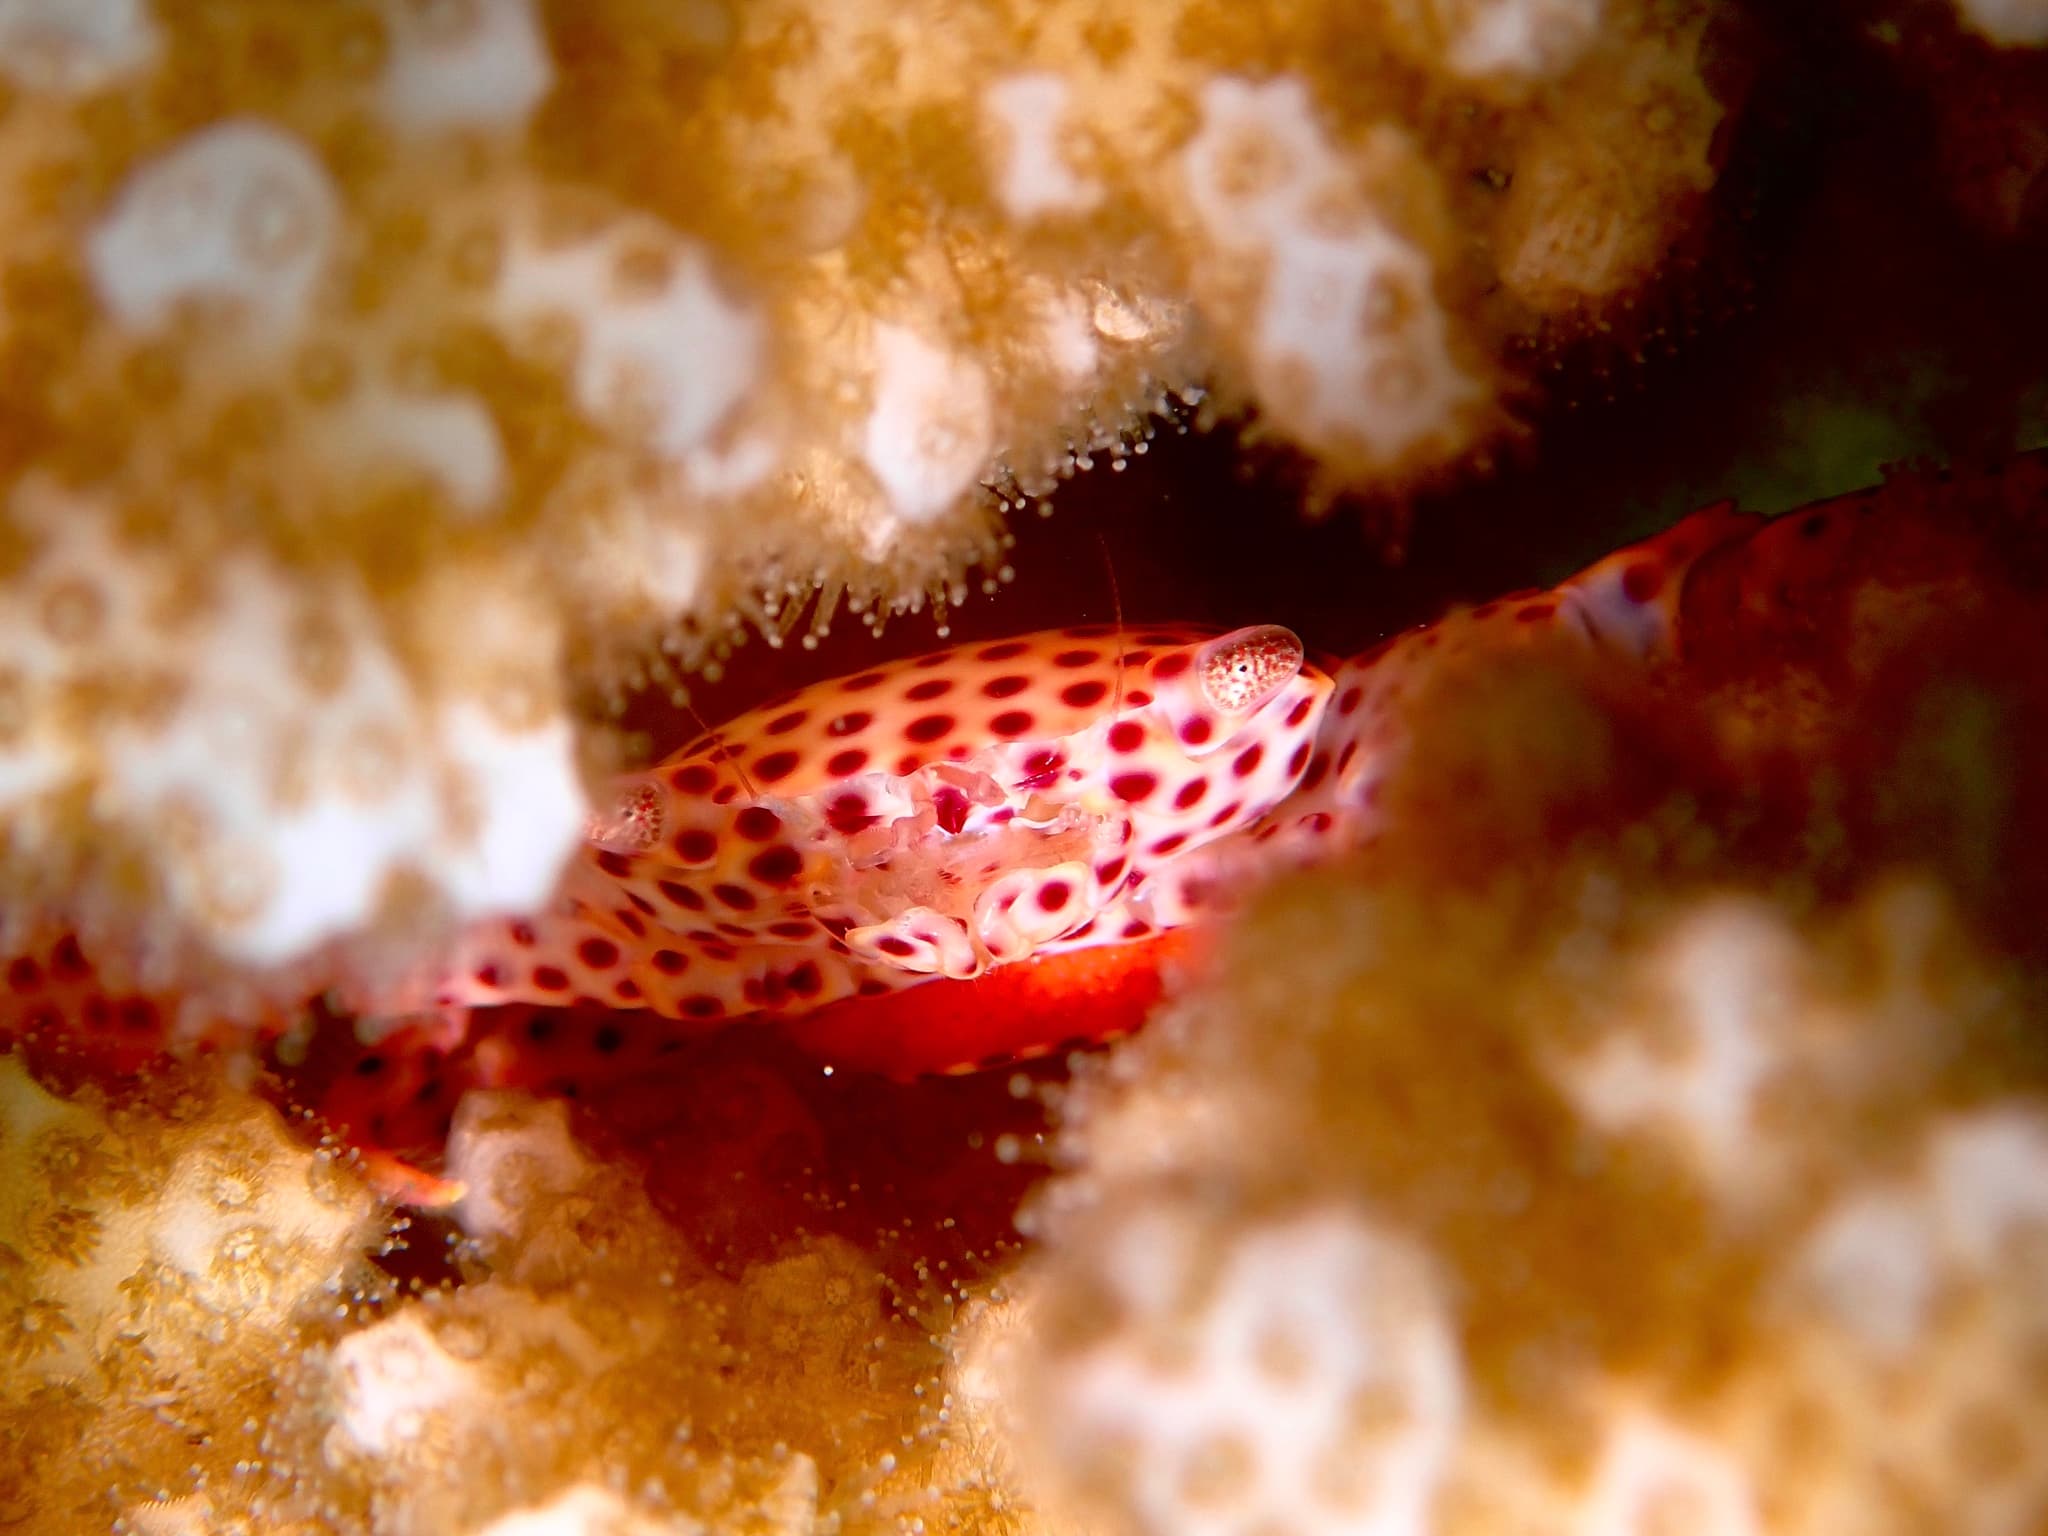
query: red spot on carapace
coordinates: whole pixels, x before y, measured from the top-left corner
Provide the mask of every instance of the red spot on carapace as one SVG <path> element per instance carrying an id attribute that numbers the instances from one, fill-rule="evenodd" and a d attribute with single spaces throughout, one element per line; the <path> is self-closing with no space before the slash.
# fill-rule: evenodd
<path id="1" fill-rule="evenodd" d="M 1097 880 L 1105 887 L 1113 886 L 1122 876 L 1126 867 L 1126 861 L 1121 857 L 1097 867 L 1095 872 Z"/>
<path id="2" fill-rule="evenodd" d="M 1151 773 L 1135 772 L 1115 776 L 1110 782 L 1111 792 L 1119 798 L 1127 802 L 1139 802 L 1149 797 L 1157 787 L 1157 777 Z"/>
<path id="3" fill-rule="evenodd" d="M 869 813 L 866 799 L 858 793 L 847 793 L 835 797 L 827 807 L 826 819 L 829 826 L 843 835 L 852 835 L 874 825 L 880 819 Z"/>
<path id="4" fill-rule="evenodd" d="M 1208 741 L 1213 733 L 1213 726 L 1208 718 L 1201 716 L 1193 716 L 1182 723 L 1179 733 L 1182 741 L 1190 745 L 1200 745 Z"/>
<path id="5" fill-rule="evenodd" d="M 988 697 L 995 699 L 1007 698 L 1023 692 L 1030 686 L 1029 678 L 1017 675 L 1005 675 L 991 679 L 983 685 L 982 692 Z"/>
<path id="6" fill-rule="evenodd" d="M 884 679 L 884 674 L 878 671 L 871 671 L 858 674 L 843 681 L 840 686 L 843 692 L 859 692 L 868 690 L 880 684 Z"/>
<path id="7" fill-rule="evenodd" d="M 1027 733 L 1033 726 L 1033 717 L 1028 711 L 1012 710 L 997 714 L 990 722 L 991 731 L 997 736 L 1011 738 Z"/>
<path id="8" fill-rule="evenodd" d="M 881 952 L 899 957 L 907 957 L 916 954 L 916 947 L 905 939 L 892 935 L 885 935 L 876 941 L 876 948 Z"/>
<path id="9" fill-rule="evenodd" d="M 728 883 L 721 883 L 713 886 L 711 895 L 723 905 L 733 911 L 751 911 L 758 905 L 757 899 L 752 892 L 741 886 Z"/>
<path id="10" fill-rule="evenodd" d="M 1296 703 L 1287 716 L 1286 723 L 1288 727 L 1298 727 L 1306 720 L 1313 706 L 1313 700 L 1305 696 Z"/>
<path id="11" fill-rule="evenodd" d="M 905 699 L 914 702 L 927 702 L 943 696 L 952 690 L 954 685 L 952 680 L 947 678 L 930 678 L 919 682 L 905 691 Z"/>
<path id="12" fill-rule="evenodd" d="M 516 921 L 508 925 L 508 933 L 513 943 L 521 947 L 531 948 L 536 942 L 535 931 L 531 925 L 524 921 Z"/>
<path id="13" fill-rule="evenodd" d="M 1656 597 L 1664 584 L 1665 570 L 1661 562 L 1652 559 L 1635 562 L 1622 572 L 1621 585 L 1624 596 L 1633 603 L 1647 603 Z"/>
<path id="14" fill-rule="evenodd" d="M 827 734 L 836 737 L 844 737 L 859 733 L 872 723 L 873 716 L 869 713 L 861 711 L 855 711 L 838 715 L 826 725 Z"/>
<path id="15" fill-rule="evenodd" d="M 703 865 L 711 863 L 716 856 L 717 844 L 716 836 L 708 830 L 699 828 L 689 828 L 679 832 L 673 840 L 673 845 L 681 862 L 691 865 Z"/>
<path id="16" fill-rule="evenodd" d="M 677 769 L 671 774 L 670 783 L 681 794 L 700 797 L 709 793 L 717 783 L 717 774 L 709 765 L 702 763 L 692 763 Z"/>
<path id="17" fill-rule="evenodd" d="M 1141 724 L 1135 721 L 1124 720 L 1113 725 L 1106 736 L 1110 750 L 1126 753 L 1138 750 L 1145 742 L 1145 732 Z"/>
<path id="18" fill-rule="evenodd" d="M 1176 809 L 1187 810 L 1199 803 L 1207 793 L 1207 779 L 1196 778 L 1182 785 L 1175 795 L 1173 802 Z"/>
<path id="19" fill-rule="evenodd" d="M 664 948 L 655 951 L 651 958 L 651 963 L 656 971 L 666 976 L 674 976 L 680 974 L 687 968 L 688 958 L 680 952 L 672 949 Z"/>
<path id="20" fill-rule="evenodd" d="M 904 734 L 908 740 L 921 744 L 929 744 L 940 740 L 954 729 L 957 723 L 954 716 L 939 713 L 919 717 L 905 727 Z"/>
<path id="21" fill-rule="evenodd" d="M 792 750 L 783 750 L 760 757 L 755 764 L 755 777 L 762 782 L 771 784 L 785 778 L 797 768 L 801 760 L 800 754 Z"/>
<path id="22" fill-rule="evenodd" d="M 69 980 L 80 980 L 88 974 L 89 967 L 75 935 L 66 934 L 57 941 L 50 953 L 50 968 L 53 975 L 60 979 Z"/>
<path id="23" fill-rule="evenodd" d="M 725 1005 L 718 997 L 707 994 L 694 994 L 681 1000 L 680 1011 L 685 1017 L 697 1020 L 707 1020 L 721 1017 L 725 1011 Z"/>
<path id="24" fill-rule="evenodd" d="M 1072 649 L 1057 653 L 1052 659 L 1054 665 L 1066 669 L 1073 669 L 1088 666 L 1101 659 L 1101 652 L 1090 649 Z"/>
<path id="25" fill-rule="evenodd" d="M 534 967 L 532 974 L 532 980 L 535 987 L 541 990 L 553 992 L 566 991 L 568 986 L 567 975 L 559 968 L 548 964 Z"/>
<path id="26" fill-rule="evenodd" d="M 1030 648 L 1030 642 L 1018 640 L 1002 642 L 987 646 L 975 652 L 977 659 L 990 662 L 1006 660 L 1025 654 Z"/>
<path id="27" fill-rule="evenodd" d="M 860 771 L 868 763 L 869 755 L 864 749 L 850 748 L 835 754 L 827 761 L 827 770 L 833 777 L 844 778 Z"/>
<path id="28" fill-rule="evenodd" d="M 776 736 L 786 734 L 802 725 L 808 717 L 808 711 L 800 709 L 787 712 L 768 722 L 763 729 L 765 735 Z"/>
<path id="29" fill-rule="evenodd" d="M 597 853 L 595 861 L 600 870 L 615 878 L 624 878 L 631 872 L 631 862 L 623 855 L 611 850 L 601 850 Z"/>
<path id="30" fill-rule="evenodd" d="M 755 842 L 767 841 L 778 834 L 782 825 L 780 817 L 770 809 L 760 806 L 751 806 L 741 810 L 734 819 L 734 830 L 742 837 Z"/>
<path id="31" fill-rule="evenodd" d="M 783 844 L 766 849 L 749 862 L 748 871 L 753 878 L 765 885 L 780 886 L 794 882 L 802 872 L 803 858 L 796 848 Z"/>
<path id="32" fill-rule="evenodd" d="M 1356 711 L 1363 699 L 1363 689 L 1353 685 L 1342 693 L 1337 702 L 1337 713 L 1347 717 Z"/>
<path id="33" fill-rule="evenodd" d="M 26 992 L 36 989 L 42 984 L 43 976 L 42 968 L 33 958 L 22 956 L 10 961 L 7 974 L 9 987 L 18 992 Z"/>
<path id="34" fill-rule="evenodd" d="M 690 911 L 702 911 L 706 905 L 703 896 L 693 888 L 675 881 L 663 880 L 658 882 L 658 887 L 662 895 L 679 908 Z"/>
<path id="35" fill-rule="evenodd" d="M 1306 742 L 1300 743 L 1290 757 L 1287 767 L 1287 773 L 1290 778 L 1295 778 L 1303 773 L 1310 755 L 1310 745 Z"/>
<path id="36" fill-rule="evenodd" d="M 1242 802 L 1232 801 L 1221 808 L 1211 816 L 1209 826 L 1218 828 L 1236 817 L 1242 808 Z"/>
<path id="37" fill-rule="evenodd" d="M 1059 911 L 1066 906 L 1072 895 L 1070 886 L 1065 881 L 1049 881 L 1040 887 L 1037 894 L 1038 905 L 1047 912 Z"/>
<path id="38" fill-rule="evenodd" d="M 1188 670 L 1192 660 L 1185 652 L 1175 651 L 1160 657 L 1153 667 L 1153 675 L 1160 679 L 1171 679 Z"/>
<path id="39" fill-rule="evenodd" d="M 1519 623 L 1530 624 L 1546 620 L 1553 616 L 1555 609 L 1555 603 L 1535 603 L 1519 608 L 1514 616 Z"/>
<path id="40" fill-rule="evenodd" d="M 1031 755 L 1024 764 L 1026 777 L 1020 787 L 1044 788 L 1054 780 L 1065 763 L 1064 756 L 1052 750 L 1042 750 Z"/>
<path id="41" fill-rule="evenodd" d="M 1153 845 L 1151 852 L 1157 856 L 1168 856 L 1178 851 L 1187 841 L 1185 834 L 1175 833 L 1161 839 Z"/>
<path id="42" fill-rule="evenodd" d="M 822 991 L 822 977 L 815 962 L 806 961 L 791 970 L 787 975 L 786 984 L 791 994 L 800 997 L 814 997 Z"/>
<path id="43" fill-rule="evenodd" d="M 594 969 L 608 969 L 618 962 L 619 954 L 617 947 L 608 939 L 594 937 L 585 939 L 578 945 L 578 955 L 584 964 Z"/>
<path id="44" fill-rule="evenodd" d="M 1233 762 L 1232 767 L 1233 773 L 1240 778 L 1247 777 L 1256 771 L 1263 759 L 1263 745 L 1255 742 L 1242 751 Z"/>
<path id="45" fill-rule="evenodd" d="M 1073 708 L 1084 709 L 1100 703 L 1109 693 L 1109 684 L 1097 678 L 1071 684 L 1062 691 L 1061 696 L 1064 703 Z"/>

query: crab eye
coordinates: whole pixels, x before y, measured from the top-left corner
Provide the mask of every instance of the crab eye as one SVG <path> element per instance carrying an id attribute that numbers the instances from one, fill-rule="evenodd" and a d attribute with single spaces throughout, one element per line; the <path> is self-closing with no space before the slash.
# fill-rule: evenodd
<path id="1" fill-rule="evenodd" d="M 1206 701 L 1222 714 L 1237 715 L 1254 709 L 1300 672 L 1305 656 L 1301 641 L 1286 628 L 1267 625 L 1238 630 L 1213 641 L 1203 652 L 1198 665 L 1199 686 Z"/>

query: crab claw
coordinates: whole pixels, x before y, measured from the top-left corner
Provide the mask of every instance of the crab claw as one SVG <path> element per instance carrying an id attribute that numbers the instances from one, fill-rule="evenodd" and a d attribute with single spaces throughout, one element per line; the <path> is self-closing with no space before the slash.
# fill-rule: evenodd
<path id="1" fill-rule="evenodd" d="M 885 922 L 850 929 L 843 937 L 852 955 L 892 969 L 959 980 L 979 976 L 988 964 L 958 919 L 946 916 L 928 906 L 911 906 Z"/>
<path id="2" fill-rule="evenodd" d="M 976 902 L 973 925 L 993 963 L 1009 963 L 1028 957 L 1043 945 L 1079 926 L 1095 909 L 1095 885 L 1089 864 L 1079 861 L 1068 861 L 1048 867 L 1014 872 L 992 883 Z"/>

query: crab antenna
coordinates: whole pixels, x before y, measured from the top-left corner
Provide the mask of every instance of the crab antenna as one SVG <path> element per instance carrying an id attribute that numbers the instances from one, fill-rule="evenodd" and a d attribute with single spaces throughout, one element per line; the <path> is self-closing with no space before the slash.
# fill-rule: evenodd
<path id="1" fill-rule="evenodd" d="M 761 798 L 740 763 L 738 754 L 728 747 L 720 732 L 710 727 L 685 694 L 677 700 L 713 746 L 713 761 L 730 763 L 746 795 L 753 801 Z"/>
<path id="2" fill-rule="evenodd" d="M 1116 664 L 1111 719 L 1116 719 L 1120 712 L 1125 663 L 1124 622 L 1115 568 L 1106 539 L 1098 527 L 1093 533 L 1103 559 L 1111 597 L 1115 624 Z"/>

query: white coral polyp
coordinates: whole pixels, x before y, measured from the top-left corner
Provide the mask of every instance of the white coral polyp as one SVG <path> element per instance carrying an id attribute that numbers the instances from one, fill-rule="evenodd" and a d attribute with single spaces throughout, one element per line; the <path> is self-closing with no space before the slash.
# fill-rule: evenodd
<path id="1" fill-rule="evenodd" d="M 1602 0 L 1454 0 L 1431 8 L 1446 12 L 1451 34 L 1444 58 L 1455 73 L 1470 78 L 1549 79 L 1568 71 L 1598 34 L 1602 18 Z"/>
<path id="2" fill-rule="evenodd" d="M 1318 187 L 1344 177 L 1347 171 L 1321 132 L 1304 81 L 1284 77 L 1260 83 L 1224 75 L 1205 82 L 1200 96 L 1201 128 L 1183 150 L 1182 164 L 1191 203 L 1208 236 L 1220 243 L 1239 248 L 1268 246 L 1292 233 L 1299 225 L 1307 201 Z"/>
<path id="3" fill-rule="evenodd" d="M 1747 1473 L 1726 1450 L 1637 1409 L 1626 1413 L 1609 1433 L 1586 1501 L 1570 1529 L 1573 1536 L 1659 1536 L 1666 1532 L 1684 1532 L 1688 1536 L 1763 1536 L 1764 1529 Z"/>
<path id="4" fill-rule="evenodd" d="M 232 309 L 248 322 L 247 333 L 273 346 L 297 334 L 305 319 L 310 297 L 329 260 L 340 220 L 338 193 L 323 166 L 300 140 L 275 126 L 252 120 L 231 120 L 200 130 L 133 172 L 86 239 L 86 257 L 96 294 L 118 321 L 144 331 L 162 326 L 186 303 L 210 300 Z"/>
<path id="5" fill-rule="evenodd" d="M 99 89 L 150 67 L 160 51 L 161 36 L 147 0 L 0 0 L 0 73 L 23 89 L 75 95 Z"/>
<path id="6" fill-rule="evenodd" d="M 2024 1292 L 2048 1284 L 2048 1170 L 2048 1115 L 2031 1102 L 1995 1105 L 1938 1121 L 1925 1138 L 1916 1165 L 1905 1178 L 1853 1187 L 1815 1220 L 1789 1272 L 1786 1295 L 1791 1304 L 1817 1310 L 1882 1359 L 1897 1362 L 1924 1344 L 1942 1298 L 1959 1286 L 2001 1283 Z"/>
<path id="7" fill-rule="evenodd" d="M 415 1305 L 341 1340 L 334 1349 L 330 1368 L 335 1391 L 337 1427 L 356 1451 L 373 1456 L 388 1455 L 419 1436 L 434 1417 L 456 1406 L 488 1396 L 489 1385 L 477 1365 L 451 1357 L 426 1322 L 424 1312 Z"/>
<path id="8" fill-rule="evenodd" d="M 1791 1269 L 1791 1289 L 1819 1306 L 1874 1351 L 1888 1359 L 1901 1359 L 1918 1346 L 1940 1289 L 1939 1249 L 1932 1217 L 1914 1191 L 1895 1188 L 1857 1190 L 1830 1210 L 1807 1237 Z"/>
<path id="9" fill-rule="evenodd" d="M 1004 76 L 988 86 L 984 100 L 1004 142 L 1004 153 L 997 159 L 997 194 L 1008 214 L 1023 222 L 1058 214 L 1087 212 L 1099 203 L 1104 193 L 1099 183 L 1074 173 L 1060 145 L 1058 135 L 1072 89 L 1067 79 L 1053 72 L 1029 71 Z"/>
<path id="10" fill-rule="evenodd" d="M 741 401 L 758 378 L 765 338 L 762 319 L 752 306 L 732 299 L 722 290 L 702 249 L 652 219 L 619 217 L 588 238 L 557 246 L 527 234 L 513 240 L 503 262 L 495 301 L 501 322 L 513 330 L 567 321 L 575 337 L 574 385 L 577 403 L 591 417 L 616 423 L 679 462 L 701 446 Z"/>
<path id="11" fill-rule="evenodd" d="M 593 1168 L 570 1132 L 565 1105 L 559 1099 L 542 1102 L 509 1093 L 473 1091 L 459 1103 L 447 1142 L 448 1175 L 465 1188 L 454 1214 L 466 1233 L 485 1245 L 513 1241 L 530 1228 L 541 1214 L 536 1203 L 570 1192 L 589 1181 Z"/>
<path id="12" fill-rule="evenodd" d="M 1392 464 L 1446 434 L 1483 391 L 1451 353 L 1448 322 L 1434 294 L 1434 270 L 1428 255 L 1356 195 L 1357 166 L 1324 136 L 1303 82 L 1289 77 L 1258 83 L 1225 77 L 1204 84 L 1201 127 L 1183 151 L 1181 166 L 1191 206 L 1207 243 L 1223 256 L 1221 276 L 1210 279 L 1227 291 L 1255 272 L 1258 297 L 1243 325 L 1250 377 L 1264 411 L 1292 435 L 1337 456 Z M 1383 126 L 1363 146 L 1362 161 L 1421 177 L 1428 174 L 1400 131 Z"/>
<path id="13" fill-rule="evenodd" d="M 554 65 L 530 0 L 386 0 L 382 7 L 390 43 L 381 96 L 387 116 L 401 128 L 421 133 L 458 128 L 509 131 L 521 128 L 553 85 Z"/>
<path id="14" fill-rule="evenodd" d="M 1559 1076 L 1581 1112 L 1604 1130 L 1661 1132 L 1677 1142 L 1715 1189 L 1731 1197 L 1744 1191 L 1760 1154 L 1753 1127 L 1758 1098 L 1784 1061 L 1800 999 L 1797 940 L 1767 913 L 1748 904 L 1733 902 L 1707 908 L 1687 921 L 1666 942 L 1652 964 L 1668 1025 L 1685 1036 L 1676 1048 L 1666 1049 L 1639 1028 L 1619 1028 L 1588 1051 L 1559 1064 Z"/>
<path id="15" fill-rule="evenodd" d="M 1975 1274 L 1989 1275 L 2008 1259 L 2007 1249 L 2027 1236 L 2048 1237 L 2048 1115 L 2031 1105 L 1994 1108 L 1948 1122 L 1934 1138 L 1929 1155 L 1929 1180 L 1947 1244 L 1958 1260 Z"/>
<path id="16" fill-rule="evenodd" d="M 988 466 L 993 447 L 993 403 L 988 374 L 973 358 L 936 346 L 916 331 L 898 324 L 877 325 L 874 336 L 875 379 L 873 404 L 861 437 L 861 454 L 887 496 L 889 511 L 899 520 L 914 524 L 927 522 L 955 506 Z"/>
<path id="17" fill-rule="evenodd" d="M 706 1527 L 694 1519 L 662 1521 L 638 1513 L 617 1494 L 595 1483 L 577 1483 L 543 1504 L 506 1513 L 484 1526 L 477 1536 L 701 1536 Z"/>
<path id="18" fill-rule="evenodd" d="M 1116 1243 L 1104 1260 L 1131 1316 L 1128 1325 L 1083 1352 L 1054 1361 L 1047 1426 L 1063 1457 L 1084 1457 L 1108 1443 L 1129 1446 L 1130 1480 L 1123 1497 L 1145 1530 L 1186 1536 L 1257 1529 L 1264 1521 L 1296 1532 L 1423 1534 L 1462 1419 L 1464 1391 L 1459 1351 L 1426 1264 L 1412 1247 L 1347 1211 L 1330 1209 L 1236 1229 L 1204 1299 L 1191 1311 L 1181 1298 L 1203 1292 L 1194 1250 L 1185 1244 Z"/>
<path id="19" fill-rule="evenodd" d="M 342 576 L 314 586 L 250 551 L 220 557 L 206 599 L 175 625 L 163 620 L 181 591 L 178 571 L 117 539 L 115 507 L 73 496 L 40 477 L 19 486 L 12 505 L 18 527 L 38 541 L 37 554 L 0 597 L 0 639 L 26 703 L 27 727 L 0 773 L 18 811 L 39 793 L 86 784 L 99 820 L 159 862 L 173 907 L 223 955 L 259 966 L 283 963 L 368 923 L 398 871 L 425 875 L 468 918 L 530 908 L 547 896 L 587 817 L 568 720 L 556 711 L 516 727 L 462 694 L 426 701 L 409 680 L 366 594 Z M 61 705 L 68 689 L 110 672 L 124 676 L 156 705 L 111 716 L 85 737 Z M 471 624 L 474 649 L 485 656 L 508 640 L 489 631 L 507 617 L 485 604 Z M 532 617 L 523 616 L 518 645 L 533 648 Z"/>
<path id="20" fill-rule="evenodd" d="M 498 505 L 508 478 L 504 449 L 494 418 L 474 396 L 449 392 L 399 391 L 381 387 L 356 392 L 311 424 L 309 455 L 336 479 L 360 475 L 365 468 L 400 466 L 425 476 L 439 486 L 455 509 L 481 515 Z"/>

